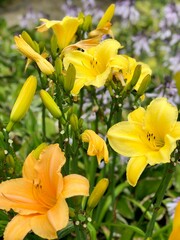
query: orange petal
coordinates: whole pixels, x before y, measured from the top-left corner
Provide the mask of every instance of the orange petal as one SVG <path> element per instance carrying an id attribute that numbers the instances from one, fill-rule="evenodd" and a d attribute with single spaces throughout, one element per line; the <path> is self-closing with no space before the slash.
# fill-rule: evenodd
<path id="1" fill-rule="evenodd" d="M 59 145 L 57 144 L 53 144 L 44 149 L 40 155 L 39 159 L 36 164 L 35 167 L 35 168 L 37 172 L 37 178 L 40 179 L 41 179 L 41 183 L 43 188 L 46 188 L 46 191 L 52 196 L 56 196 L 57 192 L 57 187 L 59 187 L 60 173 L 61 168 L 64 164 L 66 159 L 65 160 L 64 154 L 59 147 Z"/>
<path id="2" fill-rule="evenodd" d="M 60 196 L 57 202 L 54 206 L 54 207 L 50 209 L 47 213 L 47 218 L 48 216 L 49 221 L 55 230 L 58 231 L 67 226 L 69 218 L 69 209 L 67 204 L 64 198 L 61 197 L 63 196 Z"/>
<path id="3" fill-rule="evenodd" d="M 69 197 L 81 195 L 88 196 L 89 194 L 89 181 L 84 177 L 80 175 L 76 174 L 71 174 L 69 175 L 64 177 L 63 180 L 64 182 L 62 194 L 65 198 L 69 198 Z"/>
<path id="4" fill-rule="evenodd" d="M 5 229 L 4 236 L 4 240 L 11 240 L 11 239 L 15 240 L 19 240 L 24 239 L 24 238 L 31 229 L 30 222 L 31 217 L 27 216 L 16 215 L 8 224 L 6 228 Z"/>
<path id="5" fill-rule="evenodd" d="M 23 215 L 37 213 L 45 213 L 43 212 L 47 210 L 41 206 L 34 198 L 32 191 L 32 189 L 33 185 L 31 181 L 21 178 L 18 179 L 14 179 L 3 182 L 0 185 L 0 207 L 1 209 L 10 210 L 11 208 L 16 212 L 23 214 Z"/>
<path id="6" fill-rule="evenodd" d="M 57 236 L 56 231 L 50 223 L 48 219 L 47 215 L 38 215 L 31 218 L 31 220 L 30 224 L 31 224 L 32 231 L 37 235 L 43 238 L 48 239 L 57 239 Z"/>
<path id="7" fill-rule="evenodd" d="M 29 179 L 33 180 L 35 178 L 36 174 L 34 167 L 36 162 L 37 161 L 33 155 L 33 152 L 31 152 L 26 159 L 24 163 L 22 171 L 23 173 L 23 177 Z"/>

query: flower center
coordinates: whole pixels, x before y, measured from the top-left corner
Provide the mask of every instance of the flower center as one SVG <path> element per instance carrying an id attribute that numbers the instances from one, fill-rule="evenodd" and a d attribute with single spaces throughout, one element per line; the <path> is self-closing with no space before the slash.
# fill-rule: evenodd
<path id="1" fill-rule="evenodd" d="M 148 144 L 153 150 L 158 150 L 162 147 L 164 146 L 164 140 L 160 138 L 161 137 L 154 135 L 156 134 L 151 133 L 148 131 L 146 136 Z"/>

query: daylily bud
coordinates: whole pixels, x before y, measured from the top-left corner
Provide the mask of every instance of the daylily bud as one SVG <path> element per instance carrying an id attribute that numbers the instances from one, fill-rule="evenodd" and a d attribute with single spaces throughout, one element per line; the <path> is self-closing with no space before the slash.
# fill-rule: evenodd
<path id="1" fill-rule="evenodd" d="M 84 21 L 82 25 L 83 30 L 87 32 L 89 32 L 91 28 L 92 24 L 92 19 L 91 15 L 87 15 L 84 20 Z"/>
<path id="2" fill-rule="evenodd" d="M 15 123 L 21 120 L 25 115 L 29 108 L 36 90 L 37 85 L 37 81 L 36 77 L 31 75 L 25 82 L 19 94 L 11 112 L 10 119 L 10 121 L 5 129 L 9 132 Z"/>
<path id="3" fill-rule="evenodd" d="M 3 149 L 1 147 L 0 150 L 0 166 L 3 160 L 4 162 L 5 156 L 5 154 Z"/>
<path id="4" fill-rule="evenodd" d="M 43 103 L 52 115 L 53 117 L 58 119 L 60 118 L 62 114 L 61 111 L 58 106 L 53 99 L 49 94 L 49 93 L 42 89 L 41 91 L 40 89 L 40 96 L 42 100 Z"/>
<path id="5" fill-rule="evenodd" d="M 137 65 L 135 69 L 131 80 L 124 88 L 122 92 L 123 93 L 125 93 L 131 91 L 138 81 L 141 74 L 141 70 L 142 66 L 141 65 Z"/>
<path id="6" fill-rule="evenodd" d="M 73 114 L 70 115 L 70 123 L 73 130 L 76 131 L 78 130 L 78 124 L 79 126 L 78 119 L 77 115 L 73 113 Z"/>
<path id="7" fill-rule="evenodd" d="M 54 34 L 51 39 L 50 46 L 51 44 L 51 52 L 53 57 L 55 58 L 57 54 L 57 48 L 58 48 L 56 36 Z"/>
<path id="8" fill-rule="evenodd" d="M 178 89 L 178 93 L 180 96 L 180 71 L 178 72 L 174 75 L 174 79 L 176 83 L 177 91 Z"/>
<path id="9" fill-rule="evenodd" d="M 8 168 L 10 167 L 14 167 L 15 164 L 14 159 L 11 154 L 8 154 L 6 157 L 6 161 Z"/>
<path id="10" fill-rule="evenodd" d="M 66 92 L 70 92 L 73 88 L 75 80 L 76 75 L 76 71 L 74 66 L 72 65 L 74 64 L 69 64 L 69 66 L 67 70 L 66 76 L 64 80 L 64 88 Z"/>
<path id="11" fill-rule="evenodd" d="M 55 71 L 58 77 L 62 72 L 62 61 L 58 56 L 55 61 Z"/>
<path id="12" fill-rule="evenodd" d="M 101 179 L 98 183 L 97 183 L 90 196 L 87 203 L 87 211 L 90 211 L 94 209 L 97 205 L 101 199 L 105 192 L 109 184 L 109 180 L 106 178 Z"/>
<path id="13" fill-rule="evenodd" d="M 40 154 L 44 148 L 45 148 L 49 145 L 45 143 L 41 143 L 37 148 L 32 151 L 32 154 L 35 159 L 38 159 Z"/>
<path id="14" fill-rule="evenodd" d="M 111 4 L 107 9 L 106 11 L 100 20 L 98 24 L 97 28 L 101 28 L 104 27 L 107 22 L 110 22 L 114 14 L 115 8 L 115 4 Z"/>
<path id="15" fill-rule="evenodd" d="M 34 42 L 30 36 L 26 31 L 23 31 L 21 35 L 22 37 L 26 42 L 27 43 L 36 51 L 38 50 L 34 43 Z"/>
<path id="16" fill-rule="evenodd" d="M 151 76 L 148 74 L 149 75 L 145 75 L 147 76 L 143 79 L 141 84 L 137 91 L 137 96 L 142 96 L 146 90 L 148 85 L 149 85 L 149 84 L 151 80 Z"/>

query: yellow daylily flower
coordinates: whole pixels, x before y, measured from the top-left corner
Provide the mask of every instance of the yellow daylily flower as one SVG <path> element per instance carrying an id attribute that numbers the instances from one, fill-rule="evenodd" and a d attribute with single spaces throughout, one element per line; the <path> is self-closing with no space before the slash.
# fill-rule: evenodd
<path id="1" fill-rule="evenodd" d="M 179 240 L 180 230 L 180 203 L 179 201 L 176 207 L 173 221 L 173 228 L 171 233 L 169 237 L 169 240 Z"/>
<path id="2" fill-rule="evenodd" d="M 14 39 L 17 47 L 20 52 L 28 58 L 28 60 L 27 64 L 28 64 L 32 61 L 35 61 L 38 66 L 43 73 L 47 75 L 49 75 L 53 73 L 54 72 L 54 68 L 51 63 L 46 60 L 43 56 L 48 56 L 45 53 L 41 55 L 34 50 L 23 38 L 20 34 L 19 36 L 15 36 Z"/>
<path id="3" fill-rule="evenodd" d="M 88 196 L 89 192 L 89 182 L 85 177 L 75 174 L 71 174 L 63 177 L 61 173 L 61 169 L 66 160 L 63 153 L 57 144 L 53 144 L 46 147 L 44 147 L 37 160 L 35 157 L 38 154 L 33 151 L 29 154 L 24 163 L 23 170 L 23 176 L 24 177 L 5 181 L 0 184 L 0 208 L 8 211 L 11 209 L 18 213 L 8 224 L 4 233 L 4 240 L 16 239 L 20 240 L 24 238 L 28 232 L 32 230 L 37 235 L 46 239 L 53 239 L 57 238 L 56 232 L 63 228 L 68 224 L 69 218 L 69 209 L 65 199 L 73 196 L 82 195 Z"/>
<path id="4" fill-rule="evenodd" d="M 120 75 L 119 79 L 122 83 L 123 87 L 124 86 L 130 82 L 132 78 L 134 71 L 137 65 L 141 64 L 141 74 L 138 81 L 135 86 L 134 89 L 137 91 L 139 88 L 143 80 L 147 75 L 151 75 L 152 72 L 150 68 L 147 64 L 141 62 L 137 62 L 135 59 L 130 57 L 126 55 L 116 55 L 111 61 L 110 65 L 114 68 L 114 75 L 118 77 L 119 75 L 116 73 L 120 73 Z"/>
<path id="5" fill-rule="evenodd" d="M 109 129 L 107 134 L 109 142 L 112 148 L 118 153 L 131 158 L 127 166 L 127 178 L 129 183 L 133 186 L 135 186 L 141 174 L 147 165 L 153 165 L 162 163 L 166 163 L 170 162 L 170 156 L 173 151 L 176 147 L 176 141 L 180 139 L 180 122 L 177 122 L 178 115 L 178 111 L 176 107 L 169 103 L 166 98 L 155 98 L 149 105 L 146 110 L 144 108 L 140 107 L 132 112 L 128 116 L 128 121 L 123 121 L 116 124 Z"/>
<path id="6" fill-rule="evenodd" d="M 44 22 L 41 26 L 37 27 L 37 29 L 39 32 L 43 32 L 49 30 L 47 29 L 52 28 L 55 35 L 56 36 L 58 45 L 61 50 L 70 44 L 75 36 L 76 30 L 77 32 L 78 26 L 82 23 L 82 19 L 79 19 L 75 17 L 71 17 L 67 16 L 63 18 L 62 21 L 52 20 L 48 20 L 43 18 L 39 20 L 43 22 Z"/>
<path id="7" fill-rule="evenodd" d="M 101 160 L 104 159 L 105 163 L 108 163 L 109 161 L 108 155 L 109 155 L 108 151 L 107 146 L 104 140 L 92 130 L 85 130 L 81 135 L 83 143 L 84 142 L 88 142 L 89 144 L 88 148 L 87 153 L 89 156 L 97 156 L 98 164 L 100 164 Z"/>
<path id="8" fill-rule="evenodd" d="M 122 48 L 121 44 L 117 41 L 113 39 L 107 39 L 98 44 L 97 46 L 90 48 L 84 52 L 76 50 L 67 53 L 64 58 L 63 61 L 66 71 L 70 63 L 72 63 L 76 69 L 76 78 L 74 86 L 71 92 L 73 94 L 78 94 L 80 90 L 83 86 L 88 86 L 92 85 L 98 88 L 103 86 L 107 80 L 111 72 L 110 60 L 116 55 L 119 48 Z"/>

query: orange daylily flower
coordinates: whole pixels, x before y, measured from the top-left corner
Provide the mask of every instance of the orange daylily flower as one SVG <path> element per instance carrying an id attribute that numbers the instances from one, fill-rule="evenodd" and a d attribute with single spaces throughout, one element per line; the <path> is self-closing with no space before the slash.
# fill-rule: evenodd
<path id="1" fill-rule="evenodd" d="M 85 177 L 75 174 L 71 174 L 63 177 L 61 173 L 61 169 L 66 160 L 64 154 L 59 147 L 58 144 L 53 144 L 43 148 L 40 152 L 39 158 L 37 156 L 37 152 L 33 151 L 29 154 L 24 163 L 23 170 L 23 177 L 21 178 L 8 180 L 0 184 L 0 209 L 8 211 L 11 209 L 18 213 L 8 224 L 4 233 L 4 240 L 16 239 L 20 240 L 24 238 L 28 232 L 32 230 L 37 235 L 46 239 L 53 239 L 57 238 L 56 232 L 64 228 L 68 224 L 69 216 L 69 209 L 65 199 L 73 196 L 82 195 L 88 196 L 89 192 L 89 182 Z"/>
<path id="2" fill-rule="evenodd" d="M 86 130 L 82 133 L 81 137 L 83 142 L 89 142 L 89 144 L 87 154 L 90 156 L 97 156 L 98 164 L 100 164 L 101 160 L 104 159 L 105 163 L 107 163 L 109 162 L 108 155 L 109 155 L 108 151 L 107 146 L 104 140 L 92 130 Z"/>

